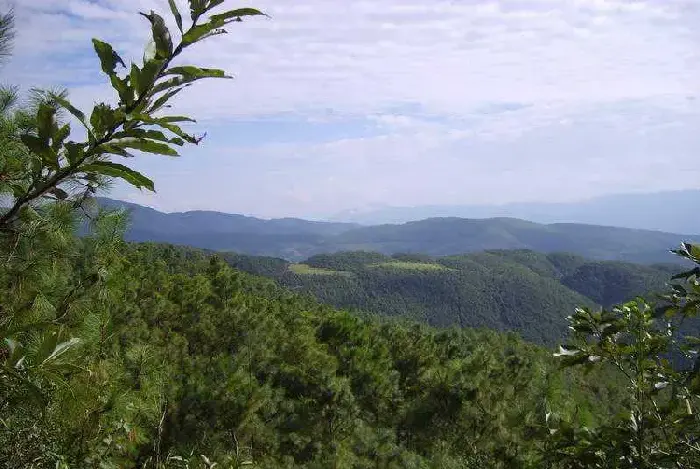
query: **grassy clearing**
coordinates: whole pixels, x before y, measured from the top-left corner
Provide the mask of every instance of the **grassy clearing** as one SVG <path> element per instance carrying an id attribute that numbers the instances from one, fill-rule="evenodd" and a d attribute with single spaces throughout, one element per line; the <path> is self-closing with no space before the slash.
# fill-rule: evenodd
<path id="1" fill-rule="evenodd" d="M 431 271 L 448 270 L 445 266 L 435 263 L 414 262 L 398 261 L 392 261 L 390 262 L 380 263 L 376 264 L 372 264 L 372 267 L 378 267 L 385 268 L 402 270 L 423 271 Z"/>
<path id="2" fill-rule="evenodd" d="M 333 270 L 321 268 L 312 267 L 306 264 L 291 264 L 288 269 L 296 274 L 301 275 L 314 275 L 331 276 L 335 275 L 342 276 L 350 276 L 353 274 L 349 272 Z"/>

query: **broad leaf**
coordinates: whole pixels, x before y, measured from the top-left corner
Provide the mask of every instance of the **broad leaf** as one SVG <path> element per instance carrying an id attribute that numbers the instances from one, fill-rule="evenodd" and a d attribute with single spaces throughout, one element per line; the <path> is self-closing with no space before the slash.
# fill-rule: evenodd
<path id="1" fill-rule="evenodd" d="M 135 115 L 134 119 L 147 124 L 159 126 L 169 131 L 191 143 L 197 144 L 197 139 L 193 136 L 187 133 L 178 126 L 172 123 L 178 120 L 168 120 L 168 117 L 160 118 L 156 118 L 146 115 Z M 178 116 L 173 116 L 172 118 L 177 119 L 180 117 Z"/>
<path id="2" fill-rule="evenodd" d="M 204 78 L 234 78 L 227 75 L 224 71 L 219 69 L 201 68 L 194 66 L 179 66 L 177 67 L 172 67 L 166 71 L 166 75 L 180 75 L 186 79 L 193 78 L 199 79 Z"/>
<path id="3" fill-rule="evenodd" d="M 100 146 L 101 154 L 112 154 L 128 158 L 134 157 L 133 153 L 128 152 L 123 148 L 116 146 L 108 144 L 104 144 Z"/>
<path id="4" fill-rule="evenodd" d="M 165 24 L 164 18 L 152 11 L 148 14 L 141 13 L 141 15 L 145 17 L 150 21 L 152 28 L 152 35 L 156 48 L 157 57 L 164 59 L 169 58 L 173 51 L 173 45 L 171 36 Z"/>
<path id="5" fill-rule="evenodd" d="M 99 136 L 103 135 L 108 131 L 113 128 L 116 123 L 115 112 L 107 104 L 101 103 L 95 106 L 91 115 L 90 122 L 93 128 L 94 133 Z"/>
<path id="6" fill-rule="evenodd" d="M 48 143 L 36 136 L 27 134 L 23 134 L 20 138 L 22 142 L 31 152 L 36 154 L 41 155 L 49 149 Z"/>
<path id="7" fill-rule="evenodd" d="M 59 128 L 52 137 L 52 150 L 57 151 L 62 147 L 65 140 L 70 134 L 71 129 L 70 124 L 66 124 Z"/>
<path id="8" fill-rule="evenodd" d="M 151 106 L 148 113 L 153 113 L 157 111 L 163 107 L 169 100 L 184 89 L 186 87 L 181 87 L 169 91 L 161 96 L 157 99 L 155 101 Z"/>
<path id="9" fill-rule="evenodd" d="M 246 16 L 269 16 L 264 13 L 256 9 L 252 8 L 240 8 L 223 13 L 211 16 L 211 20 L 218 21 L 226 21 L 240 18 Z"/>
<path id="10" fill-rule="evenodd" d="M 151 92 L 152 95 L 177 87 L 183 86 L 187 86 L 191 83 L 195 81 L 199 80 L 199 78 L 185 78 L 181 77 L 172 78 L 161 82 L 156 84 Z"/>
<path id="11" fill-rule="evenodd" d="M 169 156 L 179 156 L 176 150 L 175 150 L 166 144 L 150 140 L 137 138 L 122 138 L 124 139 L 110 141 L 110 144 L 122 148 L 130 148 L 142 151 L 147 153 L 158 154 Z"/>
<path id="12" fill-rule="evenodd" d="M 83 158 L 84 154 L 84 148 L 83 144 L 72 142 L 67 142 L 65 145 L 66 150 L 65 153 L 66 158 L 71 166 L 75 165 Z"/>
<path id="13" fill-rule="evenodd" d="M 33 153 L 41 157 L 41 160 L 47 165 L 56 169 L 59 167 L 57 153 L 44 141 L 38 137 L 31 135 L 25 134 L 20 137 L 23 144 Z M 35 168 L 38 170 L 41 168 Z"/>
<path id="14" fill-rule="evenodd" d="M 152 87 L 163 65 L 163 60 L 155 59 L 145 63 L 139 75 L 139 83 L 136 88 L 139 96 L 145 93 L 148 89 Z"/>
<path id="15" fill-rule="evenodd" d="M 172 123 L 173 122 L 196 122 L 196 120 L 188 117 L 186 116 L 167 116 L 156 119 L 160 122 Z"/>
<path id="16" fill-rule="evenodd" d="M 45 103 L 42 103 L 39 107 L 37 114 L 37 130 L 39 139 L 47 144 L 53 133 L 56 125 L 55 120 L 56 108 Z"/>
<path id="17" fill-rule="evenodd" d="M 129 82 L 131 86 L 137 93 L 137 98 L 140 94 L 138 90 L 141 88 L 140 81 L 140 70 L 138 66 L 134 63 L 132 63 L 129 75 Z"/>
<path id="18" fill-rule="evenodd" d="M 183 47 L 190 45 L 198 41 L 207 35 L 226 25 L 225 24 L 227 23 L 223 20 L 212 20 L 207 23 L 200 25 L 194 27 L 190 29 L 183 35 L 182 40 Z"/>
<path id="19" fill-rule="evenodd" d="M 121 164 L 106 161 L 89 164 L 82 168 L 83 172 L 94 173 L 106 176 L 120 178 L 133 185 L 138 188 L 145 188 L 154 192 L 154 183 L 150 179 L 138 172 Z"/>
<path id="20" fill-rule="evenodd" d="M 114 135 L 114 139 L 131 138 L 149 139 L 163 142 L 168 143 L 173 143 L 181 146 L 181 139 L 173 139 L 166 136 L 163 132 L 156 130 L 151 129 L 147 129 L 135 128 L 127 131 L 115 133 Z"/>
<path id="21" fill-rule="evenodd" d="M 122 105 L 129 105 L 133 102 L 134 98 L 134 90 L 133 86 L 130 86 L 127 79 L 123 79 L 119 78 L 116 74 L 111 74 L 110 79 L 112 86 L 117 92 Z"/>
<path id="22" fill-rule="evenodd" d="M 72 105 L 69 101 L 62 97 L 53 94 L 52 98 L 56 103 L 68 111 L 72 115 L 77 119 L 86 127 L 87 127 L 84 113 Z"/>
<path id="23" fill-rule="evenodd" d="M 190 8 L 190 13 L 192 21 L 196 21 L 197 18 L 206 11 L 207 0 L 189 0 Z"/>
<path id="24" fill-rule="evenodd" d="M 103 72 L 109 75 L 113 75 L 118 63 L 125 67 L 126 65 L 120 56 L 115 52 L 110 44 L 96 39 L 93 39 L 94 48 L 100 60 Z"/>

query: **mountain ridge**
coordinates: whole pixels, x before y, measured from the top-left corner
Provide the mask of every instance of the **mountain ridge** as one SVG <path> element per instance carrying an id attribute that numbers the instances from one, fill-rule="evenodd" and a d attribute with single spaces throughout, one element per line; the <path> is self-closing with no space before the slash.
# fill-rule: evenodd
<path id="1" fill-rule="evenodd" d="M 148 241 L 170 243 L 220 251 L 233 251 L 251 255 L 281 257 L 293 261 L 307 258 L 317 254 L 345 251 L 375 251 L 383 254 L 420 253 L 435 256 L 454 255 L 491 249 L 529 249 L 540 252 L 568 252 L 597 260 L 618 260 L 643 263 L 679 262 L 669 251 L 681 242 L 700 238 L 694 235 L 574 223 L 543 224 L 515 218 L 467 219 L 456 217 L 438 217 L 399 224 L 364 226 L 346 223 L 322 222 L 291 218 L 266 220 L 242 215 L 205 211 L 165 213 L 136 204 L 108 199 L 99 199 L 98 203 L 111 208 L 123 207 L 130 212 L 130 221 L 126 236 L 128 240 L 137 242 Z"/>

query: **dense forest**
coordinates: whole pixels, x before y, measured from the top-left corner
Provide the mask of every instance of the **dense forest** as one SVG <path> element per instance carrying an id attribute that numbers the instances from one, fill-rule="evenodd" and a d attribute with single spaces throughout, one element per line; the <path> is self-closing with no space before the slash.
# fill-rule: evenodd
<path id="1" fill-rule="evenodd" d="M 552 411 L 579 424 L 597 425 L 613 414 L 621 403 L 612 376 L 559 371 L 550 351 L 525 343 L 513 335 L 455 329 L 440 331 L 416 324 L 362 320 L 290 294 L 271 283 L 230 269 L 223 260 L 172 247 L 151 245 L 128 247 L 115 238 L 88 240 L 78 249 L 109 257 L 109 274 L 68 309 L 73 333 L 82 339 L 81 347 L 58 357 L 53 367 L 75 365 L 72 361 L 88 353 L 89 361 L 79 363 L 91 373 L 76 372 L 58 386 L 49 406 L 41 413 L 26 400 L 24 387 L 16 382 L 4 403 L 1 459 L 12 467 L 33 460 L 49 467 L 55 455 L 90 466 L 106 461 L 118 468 L 144 464 L 150 459 L 205 454 L 210 460 L 233 465 L 251 460 L 261 467 L 447 467 L 482 467 L 483 463 L 516 465 L 535 464 L 543 458 L 541 443 L 530 438 L 545 431 L 545 412 Z M 47 308 L 66 294 L 54 282 L 41 288 Z M 108 260 L 93 257 L 82 269 L 76 265 L 70 277 L 90 277 L 93 264 Z M 47 358 L 43 345 L 25 353 L 34 364 Z M 58 313 L 47 309 L 44 320 Z"/>
<path id="2" fill-rule="evenodd" d="M 169 0 L 173 29 L 155 12 L 143 14 L 154 38 L 141 63 L 127 65 L 105 41 L 93 41 L 102 68 L 118 98 L 117 104 L 97 103 L 88 115 L 71 104 L 66 92 L 37 90 L 23 103 L 14 87 L 0 92 L 0 192 L 4 207 L 0 213 L 0 466 L 11 468 L 392 468 L 692 468 L 700 465 L 700 367 L 698 338 L 679 335 L 679 325 L 697 314 L 700 303 L 700 267 L 675 275 L 677 283 L 654 302 L 640 298 L 605 310 L 585 304 L 569 313 L 570 334 L 557 351 L 521 340 L 516 334 L 465 328 L 438 328 L 394 317 L 366 317 L 342 311 L 230 266 L 224 256 L 168 245 L 127 243 L 124 236 L 128 221 L 125 212 L 100 209 L 93 197 L 117 177 L 138 188 L 153 190 L 155 183 L 123 162 L 139 153 L 177 155 L 177 147 L 202 140 L 181 128 L 190 118 L 168 114 L 166 104 L 195 80 L 226 77 L 222 70 L 172 64 L 184 50 L 262 12 L 249 8 L 220 11 L 223 0 L 190 0 L 186 16 Z M 465 262 L 495 269 L 506 258 L 556 284 L 570 271 L 561 267 L 547 275 L 554 258 L 525 261 L 532 253 L 498 253 L 435 260 L 419 256 L 387 258 L 372 253 L 319 257 L 291 269 L 297 275 L 355 275 L 365 268 L 443 272 Z M 9 53 L 13 28 L 12 14 L 0 15 L 0 57 Z M 700 266 L 700 247 L 684 242 L 676 253 L 688 262 Z M 71 123 L 84 127 L 84 140 L 71 131 Z M 275 259 L 259 268 L 276 270 Z"/>
<path id="3" fill-rule="evenodd" d="M 501 250 L 435 258 L 426 255 L 398 254 L 391 256 L 367 252 L 349 252 L 314 256 L 299 264 L 292 264 L 282 259 L 226 253 L 219 254 L 233 266 L 241 270 L 275 279 L 278 283 L 298 292 L 307 292 L 320 301 L 337 307 L 387 316 L 409 318 L 437 326 L 483 327 L 504 331 L 516 331 L 527 340 L 550 345 L 558 343 L 565 337 L 568 326 L 566 318 L 576 307 L 584 305 L 610 307 L 641 295 L 652 296 L 665 290 L 671 276 L 682 269 L 677 265 L 641 265 L 610 261 L 593 261 L 569 254 L 547 254 L 524 250 L 507 251 Z"/>

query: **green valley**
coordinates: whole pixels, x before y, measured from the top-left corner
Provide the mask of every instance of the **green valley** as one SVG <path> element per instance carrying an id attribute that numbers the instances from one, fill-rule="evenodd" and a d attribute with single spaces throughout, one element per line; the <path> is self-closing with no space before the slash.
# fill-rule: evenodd
<path id="1" fill-rule="evenodd" d="M 680 270 L 677 265 L 640 265 L 611 261 L 596 261 L 569 254 L 547 254 L 524 250 L 496 250 L 458 256 L 436 257 L 400 254 L 390 256 L 367 252 L 348 252 L 315 256 L 298 265 L 280 259 L 220 253 L 232 266 L 248 272 L 273 278 L 280 284 L 299 292 L 307 292 L 320 301 L 341 308 L 385 316 L 409 318 L 442 327 L 455 325 L 517 332 L 528 340 L 553 345 L 565 337 L 568 325 L 566 318 L 580 305 L 609 307 L 641 295 L 651 295 L 664 291 L 672 275 Z"/>

